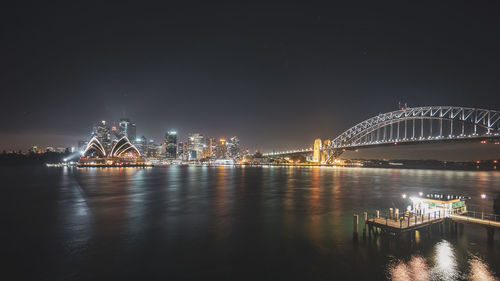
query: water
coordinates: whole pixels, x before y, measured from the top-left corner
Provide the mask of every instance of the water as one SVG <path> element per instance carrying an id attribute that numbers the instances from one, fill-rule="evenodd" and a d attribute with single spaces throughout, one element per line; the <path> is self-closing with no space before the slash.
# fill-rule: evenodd
<path id="1" fill-rule="evenodd" d="M 397 242 L 385 239 L 352 242 L 352 214 L 366 209 L 371 212 L 378 208 L 401 207 L 408 203 L 401 197 L 401 193 L 436 192 L 471 195 L 468 207 L 492 212 L 492 199 L 500 190 L 500 172 L 490 172 L 345 168 L 301 168 L 271 167 L 267 168 L 201 167 L 137 168 L 52 168 L 2 167 L 2 230 L 3 252 L 8 261 L 2 274 L 15 276 L 14 280 L 388 280 L 485 280 L 499 277 L 500 270 L 500 233 L 496 233 L 493 246 L 486 243 L 486 230 L 476 226 L 465 226 L 465 233 L 459 237 L 417 235 L 417 243 L 401 240 Z M 487 199 L 480 200 L 481 193 L 487 194 Z"/>

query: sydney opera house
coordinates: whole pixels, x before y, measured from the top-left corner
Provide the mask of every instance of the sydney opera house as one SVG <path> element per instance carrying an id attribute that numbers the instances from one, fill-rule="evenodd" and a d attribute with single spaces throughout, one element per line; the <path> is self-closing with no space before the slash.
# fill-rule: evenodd
<path id="1" fill-rule="evenodd" d="M 78 166 L 142 166 L 146 166 L 147 164 L 137 148 L 132 144 L 126 136 L 114 142 L 108 147 L 104 145 L 95 137 L 92 138 L 87 145 L 78 163 Z"/>

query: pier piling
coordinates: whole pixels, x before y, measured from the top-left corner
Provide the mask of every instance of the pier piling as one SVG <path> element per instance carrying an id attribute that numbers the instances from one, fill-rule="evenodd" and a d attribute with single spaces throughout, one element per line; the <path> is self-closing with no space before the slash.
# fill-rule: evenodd
<path id="1" fill-rule="evenodd" d="M 489 243 L 493 243 L 494 239 L 494 237 L 495 229 L 491 227 L 487 227 L 488 244 Z"/>
<path id="2" fill-rule="evenodd" d="M 363 223 L 363 239 L 367 238 L 366 237 L 366 228 L 367 224 L 368 216 L 367 212 L 364 212 Z"/>
<path id="3" fill-rule="evenodd" d="M 356 241 L 358 240 L 358 216 L 359 215 L 355 214 L 353 216 L 353 240 Z"/>

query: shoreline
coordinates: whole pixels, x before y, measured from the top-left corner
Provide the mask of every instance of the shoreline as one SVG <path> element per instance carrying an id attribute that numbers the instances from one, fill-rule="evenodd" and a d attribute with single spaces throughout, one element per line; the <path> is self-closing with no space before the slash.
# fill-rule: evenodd
<path id="1" fill-rule="evenodd" d="M 302 165 L 290 164 L 235 164 L 229 165 L 207 164 L 173 164 L 157 165 L 153 164 L 135 165 L 123 165 L 119 166 L 115 165 L 80 165 L 64 163 L 59 163 L 57 164 L 44 164 L 48 167 L 66 167 L 89 168 L 159 168 L 171 166 L 202 167 L 237 167 L 241 168 L 250 167 L 281 167 L 298 168 L 305 167 L 309 168 L 313 167 L 330 168 L 370 168 L 391 169 L 414 170 L 432 170 L 455 171 L 500 171 L 494 166 L 477 166 L 473 167 L 471 166 L 455 165 L 435 166 L 413 165 L 388 165 L 384 164 L 378 165 L 324 165 L 306 164 Z M 31 166 L 38 166 L 36 165 L 28 165 Z"/>

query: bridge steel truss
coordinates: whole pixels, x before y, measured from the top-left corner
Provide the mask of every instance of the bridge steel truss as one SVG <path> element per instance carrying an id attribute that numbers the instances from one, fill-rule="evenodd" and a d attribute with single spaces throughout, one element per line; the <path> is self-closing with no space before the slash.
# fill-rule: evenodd
<path id="1" fill-rule="evenodd" d="M 426 142 L 446 140 L 456 140 L 496 138 L 500 137 L 500 111 L 464 107 L 444 106 L 427 106 L 423 107 L 406 108 L 401 110 L 380 114 L 364 121 L 350 128 L 334 139 L 325 150 L 330 154 L 329 158 L 337 158 L 344 150 L 359 147 L 395 143 L 418 142 Z"/>

